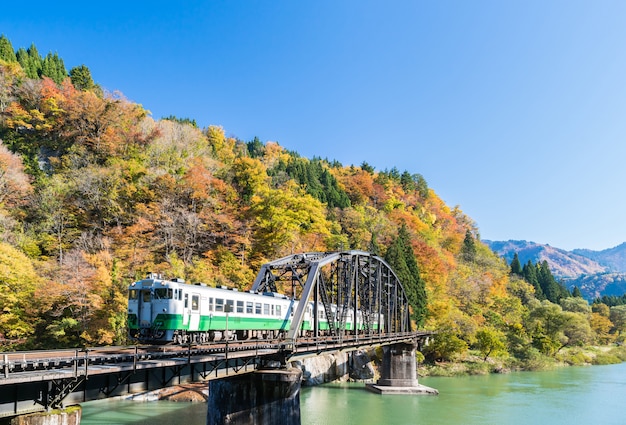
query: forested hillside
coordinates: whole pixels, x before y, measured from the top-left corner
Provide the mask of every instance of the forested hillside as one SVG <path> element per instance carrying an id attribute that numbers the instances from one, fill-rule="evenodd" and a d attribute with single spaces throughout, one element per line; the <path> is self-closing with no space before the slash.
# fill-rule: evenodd
<path id="1" fill-rule="evenodd" d="M 150 272 L 210 284 L 248 288 L 262 263 L 291 253 L 355 249 L 372 251 L 386 258 L 404 281 L 411 298 L 415 323 L 440 333 L 424 354 L 433 359 L 450 359 L 463 354 L 471 347 L 487 356 L 508 356 L 513 362 L 555 355 L 564 347 L 617 340 L 626 328 L 626 312 L 621 306 L 592 308 L 581 298 L 560 293 L 553 301 L 535 295 L 535 289 L 481 242 L 475 224 L 458 208 L 447 207 L 421 175 L 395 169 L 380 171 L 365 163 L 355 167 L 319 158 L 307 159 L 272 142 L 238 140 L 219 127 L 198 128 L 193 119 L 153 119 L 141 105 L 127 101 L 121 94 L 105 92 L 92 81 L 88 67 L 82 66 L 55 80 L 43 68 L 43 60 L 32 45 L 26 52 L 43 71 L 34 72 L 22 62 L 5 36 L 0 39 L 0 291 L 0 340 L 3 349 L 114 344 L 126 343 L 126 285 Z M 319 152 L 320 156 L 332 156 L 332 152 Z"/>

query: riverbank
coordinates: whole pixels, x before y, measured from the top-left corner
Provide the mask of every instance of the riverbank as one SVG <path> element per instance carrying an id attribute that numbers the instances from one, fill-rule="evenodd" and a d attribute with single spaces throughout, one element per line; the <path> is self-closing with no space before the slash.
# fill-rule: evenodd
<path id="1" fill-rule="evenodd" d="M 552 370 L 560 367 L 573 366 L 600 365 L 618 364 L 626 361 L 626 346 L 592 346 L 590 347 L 577 347 L 565 348 L 552 357 L 538 353 L 525 359 L 490 357 L 485 360 L 476 352 L 470 350 L 467 354 L 452 362 L 437 362 L 433 364 L 423 363 L 418 366 L 418 377 L 446 377 L 476 375 L 483 375 L 493 373 L 507 373 L 513 371 L 535 371 Z"/>

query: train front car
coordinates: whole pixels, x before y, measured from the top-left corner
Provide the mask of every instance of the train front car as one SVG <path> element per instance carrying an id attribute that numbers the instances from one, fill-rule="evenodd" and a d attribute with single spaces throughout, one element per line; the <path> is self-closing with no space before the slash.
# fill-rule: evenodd
<path id="1" fill-rule="evenodd" d="M 128 311 L 128 320 L 129 336 L 142 342 L 157 343 L 165 343 L 173 341 L 176 330 L 180 327 L 177 319 L 182 318 L 183 294 L 177 280 L 171 281 L 160 279 L 158 275 L 150 274 L 145 279 L 132 283 L 129 288 Z"/>

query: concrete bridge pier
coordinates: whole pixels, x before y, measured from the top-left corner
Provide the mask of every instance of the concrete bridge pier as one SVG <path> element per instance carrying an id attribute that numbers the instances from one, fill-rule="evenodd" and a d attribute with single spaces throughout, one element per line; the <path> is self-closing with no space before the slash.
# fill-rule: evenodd
<path id="1" fill-rule="evenodd" d="M 286 425 L 300 425 L 300 388 L 302 373 L 301 369 L 274 369 L 272 370 L 260 370 L 252 373 L 234 376 L 218 380 L 212 380 L 209 384 L 209 391 L 207 425 L 238 424 L 263 425 L 277 424 Z"/>
<path id="2" fill-rule="evenodd" d="M 381 370 L 381 377 L 376 384 L 368 384 L 367 388 L 372 391 L 381 394 L 438 394 L 437 390 L 418 383 L 417 372 L 416 350 L 417 346 L 416 343 L 404 343 L 404 342 L 383 347 L 383 358 Z"/>

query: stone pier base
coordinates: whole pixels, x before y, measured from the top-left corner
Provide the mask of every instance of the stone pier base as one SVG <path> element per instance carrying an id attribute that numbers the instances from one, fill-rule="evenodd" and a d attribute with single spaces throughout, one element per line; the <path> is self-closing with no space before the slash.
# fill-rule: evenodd
<path id="1" fill-rule="evenodd" d="M 284 425 L 300 425 L 300 387 L 302 375 L 302 371 L 298 369 L 282 369 L 261 371 L 210 381 L 207 418 L 207 425 L 238 424 L 261 425 L 279 424 Z"/>
<path id="2" fill-rule="evenodd" d="M 407 394 L 430 395 L 437 395 L 440 393 L 436 389 L 419 384 L 409 387 L 400 387 L 384 386 L 373 384 L 367 384 L 366 387 L 369 391 L 384 395 L 401 394 Z"/>
<path id="3" fill-rule="evenodd" d="M 72 407 L 65 409 L 54 410 L 50 412 L 44 412 L 18 416 L 11 419 L 10 425 L 79 425 L 80 423 L 82 410 L 81 410 L 80 406 L 72 406 Z"/>
<path id="4" fill-rule="evenodd" d="M 438 390 L 418 384 L 417 376 L 416 345 L 407 343 L 399 343 L 392 345 L 383 347 L 383 358 L 381 372 L 381 377 L 376 384 L 368 384 L 367 388 L 371 391 L 381 394 L 438 394 Z"/>

